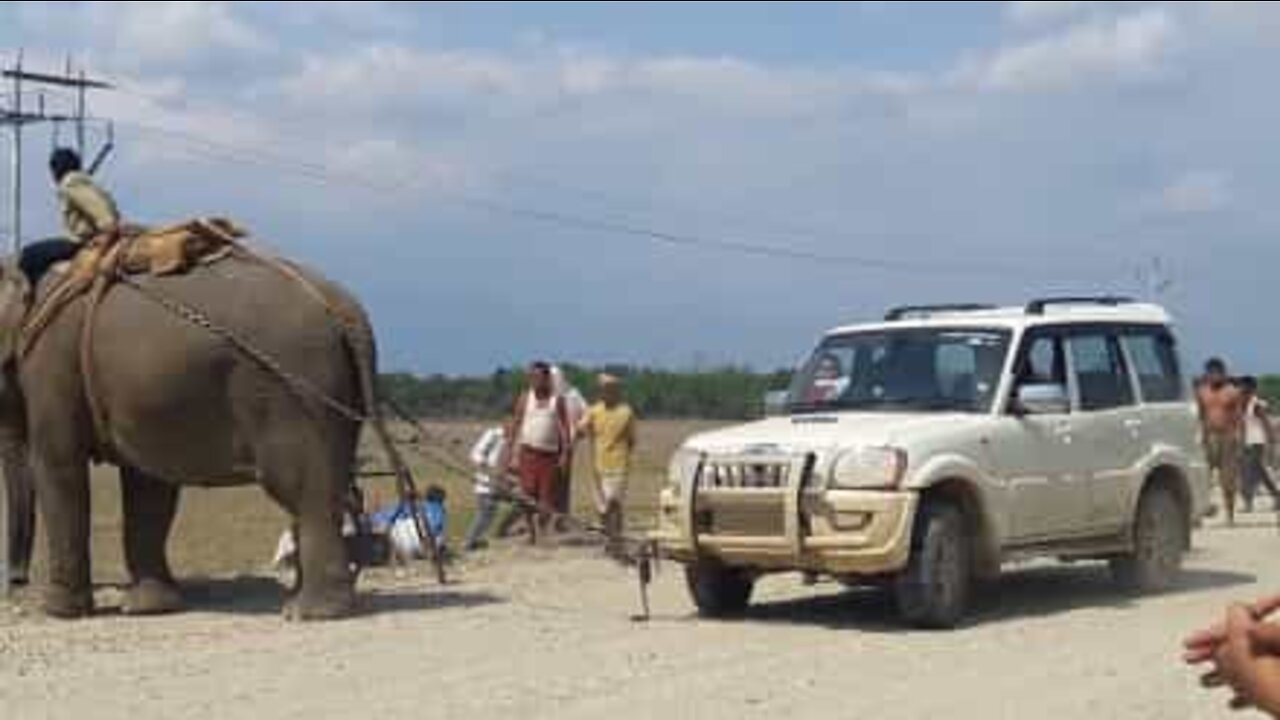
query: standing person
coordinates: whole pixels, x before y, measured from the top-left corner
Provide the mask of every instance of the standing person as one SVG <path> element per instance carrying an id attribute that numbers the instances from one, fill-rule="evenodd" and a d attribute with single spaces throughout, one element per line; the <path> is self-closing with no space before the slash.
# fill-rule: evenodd
<path id="1" fill-rule="evenodd" d="M 538 512 L 526 511 L 531 543 L 536 543 L 538 531 L 547 529 L 548 519 L 556 514 L 555 493 L 557 476 L 565 469 L 569 456 L 571 433 L 563 400 L 554 393 L 550 364 L 541 361 L 531 364 L 528 375 L 528 389 L 518 397 L 506 434 L 507 467 L 515 469 L 520 479 L 522 491 L 537 504 Z"/>
<path id="2" fill-rule="evenodd" d="M 597 509 L 601 516 L 608 538 L 610 551 L 616 551 L 625 525 L 624 506 L 632 455 L 635 447 L 635 415 L 631 407 L 623 401 L 620 379 L 604 373 L 598 380 L 600 400 L 590 408 L 579 427 L 584 437 L 590 438 L 593 444 L 594 476 L 594 492 Z"/>
<path id="3" fill-rule="evenodd" d="M 1270 474 L 1269 467 L 1276 445 L 1276 438 L 1270 417 L 1268 404 L 1257 395 L 1258 385 L 1256 377 L 1246 376 L 1240 382 L 1245 401 L 1244 422 L 1244 436 L 1245 442 L 1242 487 L 1245 512 L 1252 512 L 1253 500 L 1260 485 L 1266 488 L 1272 497 L 1273 509 L 1280 510 L 1280 494 Z"/>
<path id="4" fill-rule="evenodd" d="M 562 533 L 567 530 L 566 523 L 571 511 L 572 487 L 572 477 L 574 465 L 574 452 L 577 442 L 578 428 L 587 411 L 587 403 L 577 388 L 570 384 L 559 366 L 552 366 L 551 371 L 554 392 L 562 401 L 570 434 L 569 451 L 562 470 L 557 476 L 554 490 L 557 519 L 555 530 Z"/>
<path id="5" fill-rule="evenodd" d="M 1204 375 L 1196 382 L 1196 395 L 1199 411 L 1203 444 L 1211 471 L 1216 472 L 1224 499 L 1227 525 L 1234 525 L 1236 494 L 1240 486 L 1238 481 L 1243 459 L 1243 443 L 1244 395 L 1228 375 L 1225 362 L 1215 357 L 1206 363 Z"/>
<path id="6" fill-rule="evenodd" d="M 498 425 L 484 431 L 471 449 L 470 459 L 475 469 L 473 488 L 477 507 L 475 516 L 467 531 L 464 543 L 464 551 L 471 552 L 481 549 L 486 545 L 485 537 L 496 516 L 498 501 L 494 496 L 495 486 L 506 482 L 504 478 L 494 478 L 495 474 L 501 475 L 503 471 L 501 462 L 505 449 L 504 429 Z"/>

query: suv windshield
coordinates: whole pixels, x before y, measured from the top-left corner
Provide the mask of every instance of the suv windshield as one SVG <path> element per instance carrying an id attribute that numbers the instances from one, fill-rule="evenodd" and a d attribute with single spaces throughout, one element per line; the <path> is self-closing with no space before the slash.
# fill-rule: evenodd
<path id="1" fill-rule="evenodd" d="M 864 409 L 894 411 L 985 412 L 990 411 L 1007 354 L 1011 332 L 1001 329 L 925 328 L 860 332 L 826 337 L 795 378 L 788 395 L 788 408 L 795 413 Z"/>

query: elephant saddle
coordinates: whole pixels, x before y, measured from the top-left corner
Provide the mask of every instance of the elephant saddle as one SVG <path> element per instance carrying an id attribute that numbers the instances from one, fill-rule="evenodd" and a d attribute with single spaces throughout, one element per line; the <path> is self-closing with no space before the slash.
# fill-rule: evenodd
<path id="1" fill-rule="evenodd" d="M 229 254 L 247 233 L 229 220 L 215 218 L 192 220 L 181 224 L 159 228 L 127 228 L 120 232 L 102 235 L 86 243 L 76 254 L 49 291 L 38 294 L 21 332 L 19 353 L 25 355 L 43 332 L 67 305 L 97 287 L 103 292 L 117 275 L 169 275 L 183 273 L 196 265 L 214 262 Z"/>

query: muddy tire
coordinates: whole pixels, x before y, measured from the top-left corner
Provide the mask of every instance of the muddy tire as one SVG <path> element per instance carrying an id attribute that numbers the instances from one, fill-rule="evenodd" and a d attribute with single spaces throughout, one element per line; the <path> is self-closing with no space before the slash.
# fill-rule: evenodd
<path id="1" fill-rule="evenodd" d="M 1185 550 L 1186 526 L 1187 520 L 1179 502 L 1171 490 L 1162 486 L 1154 486 L 1145 491 L 1140 500 L 1134 523 L 1134 547 L 1132 553 L 1109 560 L 1113 579 L 1120 588 L 1130 592 L 1147 593 L 1167 590 L 1175 583 L 1180 573 Z"/>
<path id="2" fill-rule="evenodd" d="M 899 612 L 904 621 L 913 626 L 930 629 L 947 629 L 955 627 L 966 611 L 972 583 L 971 549 L 966 535 L 964 519 L 960 511 L 952 505 L 926 503 L 919 509 L 914 526 L 911 551 L 908 566 L 894 581 L 894 589 Z"/>
<path id="3" fill-rule="evenodd" d="M 687 584 L 690 595 L 701 617 L 710 618 L 721 618 L 739 616 L 744 613 L 749 603 L 755 580 L 743 570 L 728 568 L 716 561 L 704 561 L 686 566 L 685 571 Z"/>

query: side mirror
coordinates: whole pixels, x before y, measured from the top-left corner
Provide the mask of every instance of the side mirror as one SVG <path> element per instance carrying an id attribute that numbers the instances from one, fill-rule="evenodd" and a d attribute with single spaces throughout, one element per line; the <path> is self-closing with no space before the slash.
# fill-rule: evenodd
<path id="1" fill-rule="evenodd" d="M 787 415 L 787 402 L 789 393 L 784 390 L 780 391 L 770 391 L 765 394 L 764 399 L 764 411 L 766 417 L 777 417 Z"/>
<path id="2" fill-rule="evenodd" d="M 1066 387 L 1058 384 L 1027 384 L 1019 387 L 1014 403 L 1014 410 L 1016 414 L 1031 415 L 1045 415 L 1066 414 L 1070 412 L 1070 401 Z"/>

